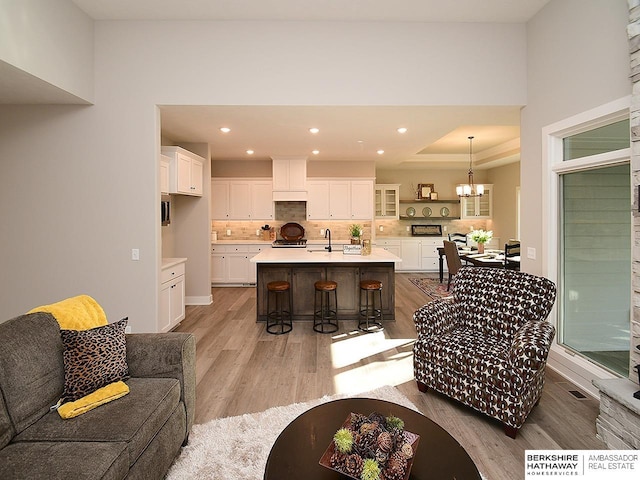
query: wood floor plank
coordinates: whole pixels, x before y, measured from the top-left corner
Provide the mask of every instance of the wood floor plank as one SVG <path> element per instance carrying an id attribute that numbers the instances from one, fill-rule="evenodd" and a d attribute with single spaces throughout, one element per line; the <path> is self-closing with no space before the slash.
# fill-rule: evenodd
<path id="1" fill-rule="evenodd" d="M 213 304 L 209 306 L 188 306 L 186 318 L 175 330 L 194 333 L 197 339 L 196 378 L 196 423 L 203 423 L 211 419 L 256 412 L 275 406 L 307 401 L 327 395 L 368 390 L 387 384 L 394 385 L 426 415 L 450 433 L 466 449 L 482 473 L 490 480 L 510 480 L 524 476 L 524 450 L 529 449 L 600 449 L 605 447 L 595 436 L 595 422 L 599 407 L 598 401 L 590 397 L 579 401 L 568 391 L 577 388 L 548 368 L 542 399 L 534 409 L 515 440 L 506 436 L 498 422 L 435 392 L 420 393 L 413 380 L 412 349 L 416 334 L 412 319 L 413 312 L 431 299 L 409 281 L 410 274 L 396 274 L 396 321 L 386 323 L 383 333 L 367 334 L 357 331 L 357 321 L 342 321 L 337 334 L 319 334 L 313 331 L 311 322 L 294 322 L 293 330 L 289 334 L 277 336 L 266 333 L 264 324 L 255 323 L 255 288 L 212 288 Z"/>

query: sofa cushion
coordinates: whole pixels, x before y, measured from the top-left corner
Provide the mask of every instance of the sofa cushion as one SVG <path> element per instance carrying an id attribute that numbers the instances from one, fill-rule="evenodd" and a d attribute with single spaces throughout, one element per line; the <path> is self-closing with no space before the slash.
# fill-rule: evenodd
<path id="1" fill-rule="evenodd" d="M 124 442 L 19 442 L 10 444 L 0 450 L 0 478 L 7 480 L 41 479 L 54 480 L 84 479 L 119 480 L 125 478 L 129 469 L 127 447 Z"/>
<path id="2" fill-rule="evenodd" d="M 74 330 L 61 330 L 61 336 L 64 347 L 64 391 L 62 397 L 63 402 L 74 401 L 91 393 L 111 383 L 126 379 L 128 375 L 128 368 L 126 360 L 126 349 L 125 330 L 128 319 L 124 318 L 118 322 L 82 331 Z"/>
<path id="3" fill-rule="evenodd" d="M 18 433 L 35 422 L 48 412 L 50 407 L 60 399 L 64 382 L 64 373 L 62 353 L 63 349 L 59 327 L 53 316 L 47 313 L 34 313 L 20 316 L 0 324 L 0 336 L 2 343 L 0 350 L 0 386 L 5 403 L 14 431 Z M 0 438 L 5 437 L 4 432 L 0 432 Z"/>
<path id="4" fill-rule="evenodd" d="M 13 442 L 58 441 L 63 442 L 67 441 L 96 442 L 104 441 L 113 442 L 126 442 L 128 446 L 129 465 L 133 464 L 171 415 L 176 408 L 184 408 L 180 404 L 180 385 L 178 380 L 167 378 L 130 378 L 127 382 L 131 392 L 117 401 L 109 403 L 75 418 L 65 420 L 56 414 L 47 415 L 15 437 Z"/>

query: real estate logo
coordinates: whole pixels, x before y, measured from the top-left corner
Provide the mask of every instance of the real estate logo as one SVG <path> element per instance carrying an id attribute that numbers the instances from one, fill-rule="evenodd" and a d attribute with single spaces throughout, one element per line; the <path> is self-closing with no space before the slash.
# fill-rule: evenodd
<path id="1" fill-rule="evenodd" d="M 611 479 L 628 480 L 640 478 L 640 454 L 638 450 L 525 450 L 525 480 L 530 480 L 544 478 L 561 478 L 572 477 L 584 480 L 600 480 Z"/>

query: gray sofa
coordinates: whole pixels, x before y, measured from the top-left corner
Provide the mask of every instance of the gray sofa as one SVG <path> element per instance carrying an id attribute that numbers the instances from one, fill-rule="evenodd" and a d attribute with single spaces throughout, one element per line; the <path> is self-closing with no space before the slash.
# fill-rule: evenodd
<path id="1" fill-rule="evenodd" d="M 34 313 L 20 316 L 0 324 L 0 479 L 162 479 L 187 438 L 194 419 L 195 403 L 195 339 L 191 334 L 181 333 L 151 334 L 131 334 L 126 336 L 127 355 L 130 377 L 126 382 L 130 389 L 130 394 L 74 418 L 64 419 L 49 408 L 60 399 L 64 385 L 63 350 L 58 323 L 49 313 Z"/>

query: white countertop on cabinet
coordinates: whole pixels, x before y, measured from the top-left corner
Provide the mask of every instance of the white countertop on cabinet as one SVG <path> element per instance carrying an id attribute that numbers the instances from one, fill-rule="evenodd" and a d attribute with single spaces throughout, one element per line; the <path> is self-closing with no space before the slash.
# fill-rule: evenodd
<path id="1" fill-rule="evenodd" d="M 162 258 L 161 270 L 162 269 L 170 268 L 178 264 L 183 263 L 187 261 L 187 258 Z"/>
<path id="2" fill-rule="evenodd" d="M 402 261 L 399 257 L 381 248 L 372 248 L 371 255 L 347 255 L 343 254 L 342 249 L 337 249 L 331 252 L 327 252 L 323 250 L 315 250 L 311 251 L 305 248 L 274 248 L 263 251 L 249 260 L 254 263 L 298 263 L 302 264 L 317 263 L 387 263 L 391 262 L 398 263 Z"/>

